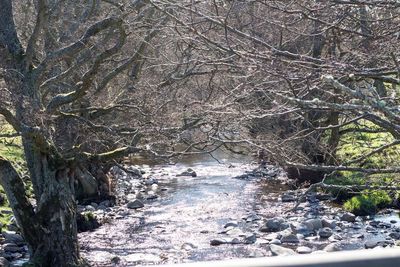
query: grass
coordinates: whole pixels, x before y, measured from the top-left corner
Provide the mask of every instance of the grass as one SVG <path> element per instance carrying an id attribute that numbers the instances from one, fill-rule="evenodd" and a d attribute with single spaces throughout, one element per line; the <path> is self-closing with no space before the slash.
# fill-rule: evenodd
<path id="1" fill-rule="evenodd" d="M 13 166 L 16 168 L 17 172 L 23 175 L 26 170 L 26 164 L 24 158 L 23 151 L 21 147 L 21 139 L 18 137 L 14 137 L 12 138 L 0 138 L 0 156 L 12 162 Z M 0 185 L 0 192 L 1 196 L 5 199 L 0 205 L 0 211 L 6 210 L 9 211 L 11 210 L 5 195 L 4 189 Z M 14 132 L 11 126 L 5 123 L 0 120 L 0 134 L 11 134 Z M 4 226 L 8 225 L 13 214 L 4 214 L 0 212 L 0 224 Z"/>
<path id="2" fill-rule="evenodd" d="M 357 159 L 386 144 L 393 142 L 394 138 L 388 132 L 364 132 L 352 131 L 342 135 L 336 155 L 339 161 L 345 163 Z M 338 201 L 344 203 L 343 207 L 347 210 L 359 215 L 373 214 L 383 208 L 387 207 L 393 203 L 392 198 L 388 195 L 392 195 L 396 198 L 400 195 L 399 192 L 394 192 L 374 191 L 368 190 L 351 192 L 343 190 L 330 191 L 337 197 Z M 366 175 L 361 173 L 344 171 L 337 174 L 337 175 L 326 180 L 327 184 L 348 185 L 362 185 L 369 184 L 373 186 L 382 186 L 392 184 L 398 184 L 400 177 L 398 174 L 382 174 Z M 345 165 L 366 168 L 387 168 L 400 165 L 400 145 L 396 145 L 385 150 L 381 153 L 372 155 L 359 162 Z M 345 128 L 357 129 L 381 130 L 379 127 L 367 121 L 360 121 L 357 125 L 353 124 L 349 125 Z"/>

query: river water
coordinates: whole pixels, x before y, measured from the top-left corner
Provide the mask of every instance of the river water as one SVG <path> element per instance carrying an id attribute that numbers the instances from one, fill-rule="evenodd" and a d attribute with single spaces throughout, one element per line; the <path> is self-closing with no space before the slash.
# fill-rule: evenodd
<path id="1" fill-rule="evenodd" d="M 282 203 L 277 199 L 288 187 L 279 178 L 267 181 L 232 179 L 255 167 L 245 162 L 249 159 L 222 159 L 222 165 L 211 158 L 203 158 L 197 161 L 190 160 L 173 165 L 142 166 L 148 175 L 158 180 L 158 186 L 147 189 L 155 192 L 159 197 L 154 200 L 144 200 L 145 207 L 138 210 L 129 210 L 123 206 L 115 207 L 113 211 L 116 215 L 113 220 L 92 232 L 80 233 L 80 241 L 83 255 L 93 266 L 124 266 L 145 265 L 251 257 L 272 256 L 268 248 L 268 241 L 257 234 L 257 241 L 253 244 L 242 244 L 214 246 L 210 246 L 210 240 L 219 239 L 230 241 L 234 238 L 242 239 L 257 233 L 262 219 L 281 215 L 292 207 L 294 203 Z M 358 240 L 360 231 L 356 230 L 345 231 L 344 238 L 353 239 L 353 242 L 348 242 L 347 249 L 357 249 L 363 247 L 363 243 Z M 302 242 L 316 249 L 321 249 L 329 243 L 326 239 L 321 242 L 314 240 L 310 242 Z M 177 175 L 189 167 L 196 171 L 198 177 L 177 177 Z M 224 226 L 228 221 L 238 225 L 226 233 Z M 291 216 L 294 222 L 299 220 L 299 216 L 309 216 L 305 214 Z M 387 216 L 380 218 L 391 220 Z"/>

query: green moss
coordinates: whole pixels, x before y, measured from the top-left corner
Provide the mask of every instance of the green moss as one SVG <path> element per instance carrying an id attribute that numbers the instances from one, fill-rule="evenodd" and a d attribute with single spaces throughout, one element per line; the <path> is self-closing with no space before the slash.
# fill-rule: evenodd
<path id="1" fill-rule="evenodd" d="M 387 192 L 383 191 L 364 191 L 362 195 L 355 196 L 345 202 L 343 206 L 345 210 L 349 211 L 357 215 L 370 215 L 375 214 L 378 210 L 386 207 L 391 204 L 392 201 L 390 197 Z"/>

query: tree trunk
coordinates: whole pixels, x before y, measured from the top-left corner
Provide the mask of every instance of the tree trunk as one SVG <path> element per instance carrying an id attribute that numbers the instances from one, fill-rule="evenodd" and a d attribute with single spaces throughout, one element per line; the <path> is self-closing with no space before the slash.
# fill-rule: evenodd
<path id="1" fill-rule="evenodd" d="M 73 173 L 73 167 L 67 167 L 57 168 L 56 162 L 53 156 L 41 153 L 34 149 L 27 149 L 31 162 L 30 167 L 34 178 L 33 182 L 37 205 L 34 210 L 24 191 L 24 186 L 22 180 L 10 163 L 4 160 L 0 160 L 0 181 L 4 187 L 17 221 L 21 229 L 30 251 L 32 263 L 36 266 L 59 266 L 64 267 L 77 266 L 81 265 L 77 235 L 76 214 L 76 205 L 74 193 Z M 25 147 L 30 143 L 24 142 Z"/>

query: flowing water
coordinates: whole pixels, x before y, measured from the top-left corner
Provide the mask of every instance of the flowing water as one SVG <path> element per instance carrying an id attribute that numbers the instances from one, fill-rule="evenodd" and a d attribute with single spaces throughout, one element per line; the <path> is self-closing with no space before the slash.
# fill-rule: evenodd
<path id="1" fill-rule="evenodd" d="M 245 163 L 248 159 L 224 159 L 221 164 L 210 158 L 202 158 L 198 160 L 192 160 L 174 165 L 143 166 L 147 173 L 159 181 L 157 186 L 149 189 L 157 193 L 158 199 L 144 201 L 145 207 L 139 210 L 131 210 L 118 206 L 114 210 L 116 214 L 115 219 L 92 232 L 80 234 L 82 253 L 93 266 L 124 266 L 145 265 L 251 257 L 272 256 L 267 248 L 268 241 L 257 235 L 257 243 L 249 245 L 243 244 L 210 246 L 210 240 L 224 238 L 228 240 L 235 238 L 244 238 L 258 232 L 260 225 L 259 219 L 278 216 L 292 207 L 293 203 L 283 203 L 278 200 L 279 195 L 289 188 L 277 179 L 266 182 L 231 179 L 255 167 Z M 345 232 L 344 237 L 352 241 L 348 243 L 346 249 L 357 249 L 363 247 L 363 242 L 358 241 L 360 230 Z M 316 240 L 304 244 L 319 250 L 328 244 L 327 239 L 320 241 Z M 177 177 L 177 175 L 189 167 L 196 171 L 198 177 Z M 227 234 L 224 225 L 232 220 L 239 224 Z M 377 219 L 393 220 L 387 215 Z M 293 216 L 294 221 L 301 217 Z"/>

